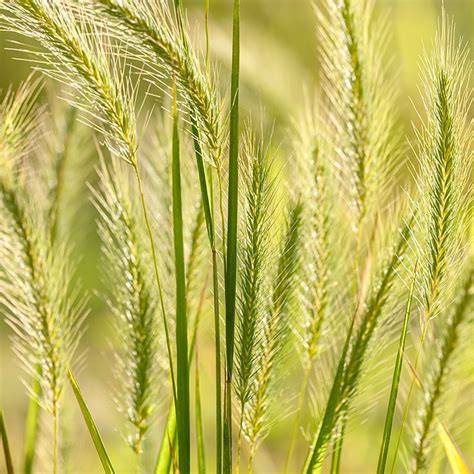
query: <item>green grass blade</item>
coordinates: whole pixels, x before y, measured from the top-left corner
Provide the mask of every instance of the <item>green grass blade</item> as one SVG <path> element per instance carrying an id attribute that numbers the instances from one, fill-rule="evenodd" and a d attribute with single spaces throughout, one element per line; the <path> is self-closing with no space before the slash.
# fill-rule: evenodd
<path id="1" fill-rule="evenodd" d="M 340 470 L 342 455 L 342 447 L 344 438 L 345 430 L 345 421 L 344 419 L 340 421 L 340 426 L 336 427 L 337 433 L 336 438 L 334 443 L 334 447 L 332 455 L 331 462 L 330 474 L 339 474 Z"/>
<path id="2" fill-rule="evenodd" d="M 466 462 L 462 453 L 459 448 L 456 444 L 451 435 L 444 425 L 440 422 L 438 425 L 438 433 L 443 445 L 453 474 L 471 474 L 471 471 L 468 466 Z"/>
<path id="3" fill-rule="evenodd" d="M 212 248 L 214 244 L 214 222 L 212 218 L 209 196 L 202 149 L 199 137 L 199 132 L 196 119 L 193 112 L 191 115 L 191 127 L 198 174 L 201 194 L 208 236 Z"/>
<path id="4" fill-rule="evenodd" d="M 355 311 L 348 332 L 338 365 L 324 415 L 320 427 L 318 431 L 318 435 L 313 445 L 310 449 L 305 465 L 304 472 L 310 474 L 317 471 L 321 466 L 324 459 L 324 454 L 328 443 L 332 434 L 334 422 L 337 416 L 337 411 L 340 400 L 340 395 L 344 379 L 344 375 L 345 365 L 353 330 L 356 315 L 358 311 Z"/>
<path id="5" fill-rule="evenodd" d="M 238 190 L 239 172 L 238 168 L 239 142 L 239 85 L 240 53 L 240 0 L 234 0 L 233 29 L 232 70 L 231 90 L 232 104 L 231 103 L 230 124 L 229 165 L 228 200 L 227 256 L 226 267 L 225 289 L 226 311 L 226 349 L 228 376 L 232 376 L 234 343 L 234 331 L 236 296 L 237 262 L 237 233 L 238 211 Z"/>
<path id="6" fill-rule="evenodd" d="M 23 470 L 24 474 L 31 474 L 33 470 L 34 461 L 36 453 L 36 445 L 38 434 L 39 423 L 40 407 L 37 400 L 41 392 L 41 386 L 38 378 L 36 377 L 33 381 L 32 387 L 31 389 L 34 395 L 30 399 L 28 406 L 26 423 L 25 434 L 25 453 L 24 466 Z"/>
<path id="7" fill-rule="evenodd" d="M 154 473 L 157 474 L 168 474 L 170 470 L 173 454 L 176 442 L 176 412 L 174 402 L 172 402 L 169 408 L 166 423 L 166 427 L 155 466 Z M 188 358 L 190 367 L 195 350 L 197 335 L 197 330 L 202 310 L 202 304 L 204 296 L 204 291 L 207 286 L 207 281 L 204 285 L 203 292 L 201 295 L 201 300 L 198 307 L 194 323 L 192 330 L 191 339 L 189 346 L 189 353 Z"/>
<path id="8" fill-rule="evenodd" d="M 417 265 L 415 265 L 415 270 L 411 285 L 404 318 L 395 365 L 394 368 L 391 389 L 387 411 L 383 436 L 381 448 L 378 461 L 377 474 L 383 474 L 385 471 L 390 442 L 392 428 L 396 405 L 403 362 L 407 331 L 408 331 L 408 327 L 417 273 Z"/>
<path id="9" fill-rule="evenodd" d="M 75 378 L 70 370 L 68 372 L 68 377 L 75 396 L 88 429 L 92 440 L 103 467 L 105 474 L 114 474 L 115 472 L 95 423 L 85 401 Z"/>
<path id="10" fill-rule="evenodd" d="M 199 369 L 198 358 L 196 355 L 195 380 L 195 405 L 196 427 L 197 444 L 198 464 L 198 474 L 205 474 L 206 470 L 205 459 L 205 451 L 204 438 L 203 425 L 201 403 L 200 386 Z"/>
<path id="11" fill-rule="evenodd" d="M 232 71 L 231 76 L 231 100 L 230 125 L 229 160 L 228 205 L 227 240 L 225 282 L 226 332 L 226 371 L 224 441 L 224 472 L 230 473 L 232 469 L 232 411 L 231 402 L 234 343 L 235 323 L 236 293 L 237 269 L 237 238 L 238 216 L 238 186 L 239 125 L 239 87 L 240 65 L 240 0 L 234 0 L 233 17 Z"/>
<path id="12" fill-rule="evenodd" d="M 2 441 L 4 455 L 6 466 L 6 470 L 7 474 L 13 474 L 14 470 L 12 460 L 7 432 L 3 416 L 3 413 L 0 409 L 0 430 Z"/>
<path id="13" fill-rule="evenodd" d="M 178 124 L 178 119 L 175 95 L 174 102 L 172 150 L 172 177 L 173 199 L 173 226 L 176 284 L 176 340 L 177 362 L 177 403 L 176 407 L 177 415 L 178 437 L 179 469 L 182 474 L 190 473 L 190 430 L 189 395 L 189 375 L 186 300 L 186 285 L 182 210 L 180 164 L 180 150 Z"/>
<path id="14" fill-rule="evenodd" d="M 176 437 L 176 411 L 174 406 L 174 402 L 172 402 L 170 409 L 168 413 L 167 421 L 165 430 L 156 464 L 154 472 L 156 474 L 168 474 L 170 470 L 174 445 Z"/>

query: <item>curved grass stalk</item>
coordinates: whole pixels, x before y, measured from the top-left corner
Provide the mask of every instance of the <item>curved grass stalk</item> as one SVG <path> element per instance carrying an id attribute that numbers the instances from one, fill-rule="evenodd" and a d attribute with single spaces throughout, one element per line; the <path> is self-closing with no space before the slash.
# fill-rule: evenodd
<path id="1" fill-rule="evenodd" d="M 373 287 L 372 293 L 361 316 L 361 320 L 354 337 L 344 371 L 342 386 L 337 390 L 337 400 L 329 399 L 323 419 L 327 418 L 332 422 L 323 424 L 319 428 L 309 454 L 305 469 L 306 473 L 319 472 L 325 457 L 328 442 L 334 433 L 336 428 L 343 433 L 345 420 L 352 399 L 357 389 L 366 353 L 388 297 L 393 286 L 400 258 L 405 251 L 410 234 L 413 221 L 413 217 L 400 228 L 397 239 L 380 271 L 379 276 Z M 336 393 L 334 385 L 339 382 L 335 379 L 331 393 Z M 337 447 L 342 449 L 342 442 Z"/>
<path id="2" fill-rule="evenodd" d="M 432 374 L 430 382 L 426 388 L 421 407 L 417 415 L 415 441 L 411 468 L 413 473 L 427 472 L 429 465 L 429 455 L 432 438 L 431 434 L 435 430 L 436 414 L 439 410 L 445 382 L 449 375 L 450 363 L 456 350 L 461 334 L 461 327 L 468 317 L 470 308 L 472 308 L 473 296 L 472 290 L 474 281 L 474 271 L 472 267 L 468 273 L 451 316 L 445 325 L 441 349 L 436 368 Z"/>
<path id="3" fill-rule="evenodd" d="M 40 109 L 35 104 L 41 89 L 41 84 L 39 80 L 30 79 L 26 82 L 21 84 L 15 95 L 9 90 L 0 106 L 0 159 L 2 170 L 2 178 L 18 173 L 21 160 L 31 151 L 31 142 L 35 140 L 36 129 L 41 115 Z M 39 379 L 41 375 L 41 367 L 37 368 L 38 375 L 33 380 L 31 391 L 32 395 L 29 400 L 25 433 L 25 448 L 24 473 L 31 474 L 36 451 L 36 444 L 38 432 L 40 407 L 38 402 L 41 392 L 41 385 Z"/>
<path id="4" fill-rule="evenodd" d="M 162 78 L 156 70 L 157 66 L 162 65 L 176 81 L 180 91 L 186 100 L 191 119 L 191 130 L 194 142 L 196 159 L 208 232 L 212 253 L 215 323 L 216 357 L 216 379 L 217 461 L 218 465 L 217 472 L 221 470 L 221 408 L 221 385 L 219 293 L 218 284 L 217 254 L 215 232 L 214 216 L 211 212 L 212 198 L 208 191 L 203 161 L 204 155 L 201 145 L 201 139 L 208 146 L 213 164 L 218 172 L 221 221 L 224 229 L 222 181 L 221 169 L 222 140 L 219 125 L 219 110 L 218 101 L 214 94 L 215 89 L 208 81 L 208 75 L 201 72 L 197 61 L 192 54 L 183 26 L 182 14 L 178 8 L 177 16 L 180 27 L 178 32 L 174 31 L 168 10 L 168 6 L 160 1 L 125 3 L 119 3 L 113 0 L 98 0 L 107 15 L 123 27 L 126 40 L 137 37 L 143 40 L 137 45 L 139 49 L 147 48 L 139 57 L 149 64 L 150 50 L 154 59 L 150 65 L 155 75 L 159 87 L 163 87 Z M 158 13 L 159 21 L 150 12 Z"/>

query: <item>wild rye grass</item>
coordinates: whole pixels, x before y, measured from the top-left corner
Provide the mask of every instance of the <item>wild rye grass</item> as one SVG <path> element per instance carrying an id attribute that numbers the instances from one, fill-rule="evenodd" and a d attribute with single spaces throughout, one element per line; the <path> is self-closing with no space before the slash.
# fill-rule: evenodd
<path id="1" fill-rule="evenodd" d="M 70 239 L 63 235 L 69 161 L 70 147 L 81 119 L 88 126 L 97 151 L 97 181 L 89 186 L 97 217 L 97 231 L 102 243 L 101 267 L 115 370 L 108 372 L 121 419 L 118 429 L 133 454 L 132 468 L 138 472 L 231 472 L 269 470 L 258 454 L 277 423 L 288 427 L 282 465 L 270 468 L 277 472 L 320 472 L 326 464 L 334 474 L 351 468 L 343 456 L 352 442 L 351 428 L 361 402 L 369 405 L 363 385 L 372 383 L 371 370 L 382 349 L 389 375 L 380 401 L 385 413 L 385 429 L 372 442 L 381 446 L 377 471 L 428 472 L 449 462 L 455 472 L 466 472 L 461 449 L 455 444 L 466 436 L 452 427 L 448 392 L 457 392 L 454 360 L 469 367 L 470 354 L 460 350 L 472 324 L 472 129 L 469 49 L 456 39 L 455 27 L 442 9 L 437 38 L 422 60 L 424 98 L 421 125 L 416 131 L 417 166 L 414 188 L 403 182 L 403 150 L 396 124 L 396 104 L 386 59 L 386 24 L 374 17 L 371 2 L 364 0 L 327 0 L 317 3 L 321 87 L 315 104 L 307 100 L 305 118 L 295 122 L 296 137 L 290 159 L 262 128 L 241 120 L 240 35 L 240 0 L 234 0 L 230 78 L 217 76 L 210 50 L 209 3 L 203 3 L 206 50 L 202 56 L 194 41 L 181 0 L 96 1 L 6 0 L 0 4 L 1 29 L 33 38 L 38 45 L 27 50 L 37 69 L 62 84 L 70 106 L 63 108 L 64 147 L 49 157 L 41 123 L 46 115 L 39 79 L 30 78 L 15 92 L 7 92 L 0 108 L 0 306 L 10 330 L 13 353 L 27 370 L 25 383 L 31 398 L 26 430 L 24 459 L 12 459 L 8 434 L 10 413 L 2 411 L 0 428 L 8 474 L 21 464 L 24 472 L 63 470 L 61 416 L 70 385 L 104 472 L 120 472 L 130 467 L 117 464 L 95 415 L 88 402 L 95 394 L 81 390 L 75 375 L 88 298 L 76 280 Z M 206 361 L 213 360 L 212 386 L 202 384 Z M 79 381 L 95 375 L 87 365 Z M 40 455 L 40 441 L 46 442 L 49 456 Z M 403 449 L 410 454 L 405 462 L 398 454 Z M 406 347 L 411 333 L 416 347 Z M 172 113 L 155 113 L 154 105 Z M 210 405 L 215 416 L 206 420 Z"/>

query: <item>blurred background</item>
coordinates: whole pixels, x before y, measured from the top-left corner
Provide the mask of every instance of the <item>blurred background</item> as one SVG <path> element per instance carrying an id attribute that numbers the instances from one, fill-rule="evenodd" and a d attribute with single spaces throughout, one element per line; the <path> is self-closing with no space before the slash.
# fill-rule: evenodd
<path id="1" fill-rule="evenodd" d="M 242 113 L 275 125 L 275 141 L 285 142 L 285 129 L 302 109 L 306 91 L 311 94 L 317 83 L 318 74 L 316 22 L 311 0 L 242 0 Z M 117 412 L 110 394 L 110 356 L 108 338 L 110 328 L 108 312 L 95 292 L 102 287 L 97 268 L 100 250 L 94 224 L 94 213 L 91 206 L 83 202 L 81 232 L 74 236 L 77 254 L 82 256 L 79 268 L 80 277 L 90 295 L 91 312 L 82 345 L 86 351 L 84 369 L 78 379 L 116 465 L 126 465 L 132 458 L 121 437 L 120 426 L 123 419 Z M 415 109 L 420 100 L 418 60 L 424 45 L 430 46 L 441 10 L 441 0 L 374 0 L 376 14 L 387 17 L 391 30 L 388 52 L 392 61 L 391 73 L 395 75 L 399 96 L 398 108 L 405 135 L 412 136 L 412 123 L 418 121 Z M 25 416 L 28 399 L 22 381 L 23 375 L 11 352 L 6 325 L 0 320 L 0 404 L 7 417 L 14 458 L 21 459 Z M 368 413 L 365 421 L 346 445 L 344 473 L 369 473 L 367 466 L 375 466 L 379 445 L 373 447 L 374 432 L 378 441 L 383 424 L 383 410 Z M 231 37 L 231 0 L 210 0 L 210 34 L 213 59 L 218 63 L 223 83 L 228 79 Z M 87 435 L 74 405 L 69 403 L 64 420 L 72 449 L 69 471 L 73 473 L 97 473 L 101 471 Z M 15 88 L 32 71 L 28 61 L 18 61 L 11 35 L 0 33 L 0 97 L 11 87 Z M 447 12 L 454 17 L 459 34 L 472 45 L 474 37 L 474 0 L 444 0 Z M 259 455 L 262 472 L 273 472 L 274 463 L 281 465 L 284 450 L 287 425 L 277 423 Z M 195 28 L 197 41 L 203 37 L 204 0 L 184 0 L 191 26 Z M 202 362 L 204 392 L 207 380 L 212 380 L 212 354 L 203 349 Z M 471 463 L 474 459 L 473 416 L 471 410 L 466 416 L 471 426 L 464 453 Z M 161 437 L 165 404 L 158 412 L 150 446 Z M 212 418 L 213 405 L 204 405 L 204 416 Z M 206 434 L 212 446 L 212 432 Z"/>

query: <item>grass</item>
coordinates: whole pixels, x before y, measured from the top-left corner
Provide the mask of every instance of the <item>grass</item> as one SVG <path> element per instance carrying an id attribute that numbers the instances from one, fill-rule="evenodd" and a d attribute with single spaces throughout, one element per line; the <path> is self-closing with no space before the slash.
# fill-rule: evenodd
<path id="1" fill-rule="evenodd" d="M 377 414 L 369 443 L 380 447 L 377 465 L 365 464 L 365 470 L 423 473 L 468 467 L 462 450 L 469 452 L 469 434 L 458 419 L 473 387 L 469 342 L 472 330 L 472 89 L 468 46 L 458 39 L 454 25 L 442 7 L 437 36 L 421 59 L 423 96 L 413 137 L 400 140 L 397 100 L 387 57 L 387 28 L 366 0 L 321 1 L 316 8 L 320 77 L 315 101 L 304 100 L 304 115 L 291 126 L 272 125 L 271 113 L 263 111 L 260 125 L 246 112 L 254 94 L 245 72 L 247 30 L 241 27 L 241 1 L 234 0 L 227 62 L 217 60 L 210 2 L 203 1 L 199 12 L 205 31 L 197 34 L 188 18 L 197 13 L 178 0 L 51 2 L 47 0 L 6 0 L 0 3 L 0 28 L 18 44 L 18 35 L 28 38 L 19 49 L 39 71 L 15 90 L 7 90 L 0 106 L 0 307 L 11 343 L 10 359 L 20 362 L 29 400 L 24 436 L 10 426 L 22 415 L 3 410 L 0 420 L 5 465 L 8 474 L 21 464 L 24 472 L 62 472 L 77 453 L 68 443 L 67 415 L 84 421 L 78 428 L 89 436 L 98 472 L 292 472 L 351 472 L 350 454 L 357 450 L 357 425 L 369 408 Z M 89 239 L 87 232 L 69 225 L 72 206 L 70 178 L 78 162 L 86 167 L 86 147 L 79 149 L 79 134 L 94 144 L 94 172 L 79 198 L 79 214 L 92 214 L 91 241 L 99 240 L 101 259 L 75 245 L 76 239 Z M 105 359 L 111 396 L 95 383 L 97 374 L 92 364 L 83 364 L 82 353 L 98 325 L 97 338 L 110 344 Z M 81 285 L 79 260 L 87 261 L 103 279 L 91 288 Z M 47 129 L 49 112 L 60 122 L 59 146 L 52 146 Z M 412 178 L 404 158 L 406 144 L 414 150 Z M 118 414 L 98 411 L 109 397 Z M 74 376 L 83 367 L 84 392 Z M 59 81 L 51 97 L 43 89 Z M 70 105 L 60 107 L 56 95 L 66 98 Z M 91 325 L 82 339 L 86 318 Z M 113 444 L 114 430 L 123 436 Z"/>

